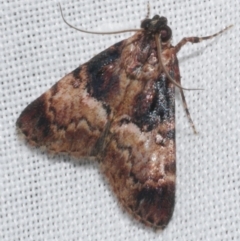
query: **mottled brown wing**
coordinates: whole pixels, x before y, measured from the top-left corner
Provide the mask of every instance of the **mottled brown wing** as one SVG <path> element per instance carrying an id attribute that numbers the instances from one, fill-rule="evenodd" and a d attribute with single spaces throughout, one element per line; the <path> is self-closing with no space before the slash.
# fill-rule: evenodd
<path id="1" fill-rule="evenodd" d="M 115 192 L 120 201 L 127 210 L 139 220 L 148 225 L 157 228 L 164 228 L 169 221 L 172 215 L 174 207 L 175 191 L 175 122 L 175 90 L 173 84 L 170 83 L 163 72 L 159 69 L 156 51 L 156 47 L 154 39 L 146 36 L 141 36 L 137 43 L 130 44 L 123 50 L 124 60 L 122 64 L 124 70 L 124 81 L 128 83 L 119 106 L 115 108 L 115 113 L 111 123 L 109 133 L 107 137 L 106 146 L 101 154 L 101 165 Z M 176 65 L 177 60 L 172 46 L 167 46 L 162 53 L 165 67 L 171 75 L 179 81 L 179 71 Z M 125 77 L 125 73 L 128 71 L 130 72 Z"/>
<path id="2" fill-rule="evenodd" d="M 67 152 L 75 156 L 96 156 L 101 162 L 102 168 L 119 199 L 126 209 L 138 219 L 147 224 L 154 227 L 164 227 L 171 217 L 174 205 L 175 181 L 175 155 L 174 86 L 167 79 L 164 73 L 159 67 L 156 45 L 153 35 L 144 34 L 144 31 L 139 31 L 130 38 L 115 45 L 104 51 L 62 79 L 49 90 L 28 106 L 22 113 L 17 121 L 17 125 L 24 134 L 29 142 L 38 146 L 46 146 L 48 150 L 59 152 Z M 164 64 L 169 73 L 173 75 L 175 58 L 171 51 L 171 46 L 167 46 L 162 53 Z"/>
<path id="3" fill-rule="evenodd" d="M 114 92 L 119 86 L 115 83 L 120 71 L 119 60 L 121 53 L 123 42 L 120 42 L 97 55 L 87 63 L 82 65 L 71 73 L 67 75 L 58 82 L 50 89 L 25 108 L 18 119 L 16 125 L 25 136 L 28 142 L 35 146 L 44 146 L 50 151 L 58 153 L 61 152 L 66 152 L 78 157 L 96 155 L 97 150 L 101 148 L 101 141 L 106 134 L 110 120 L 110 108 L 108 102 L 103 100 L 107 97 L 114 98 Z"/>
<path id="4" fill-rule="evenodd" d="M 149 132 L 143 132 L 133 123 L 124 124 L 116 123 L 110 129 L 114 134 L 107 146 L 104 153 L 101 165 L 105 174 L 108 178 L 112 187 L 118 198 L 127 211 L 139 220 L 149 226 L 156 228 L 164 228 L 169 221 L 172 215 L 174 207 L 175 193 L 175 147 L 174 132 L 171 125 L 164 125 Z"/>

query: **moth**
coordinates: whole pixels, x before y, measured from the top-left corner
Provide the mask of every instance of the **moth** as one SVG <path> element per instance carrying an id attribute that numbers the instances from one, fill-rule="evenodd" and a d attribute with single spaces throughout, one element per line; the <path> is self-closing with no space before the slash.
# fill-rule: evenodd
<path id="1" fill-rule="evenodd" d="M 194 126 L 189 113 L 181 84 L 177 53 L 187 43 L 197 43 L 219 35 L 229 27 L 213 35 L 205 37 L 190 37 L 184 38 L 175 46 L 171 45 L 172 31 L 167 22 L 167 18 L 156 15 L 152 18 L 147 18 L 141 22 L 141 29 L 127 30 L 136 32 L 132 36 L 115 44 L 97 55 L 68 74 L 25 108 L 16 122 L 17 127 L 31 145 L 39 147 L 44 145 L 47 150 L 56 153 L 66 153 L 79 158 L 94 157 L 99 163 L 119 201 L 130 214 L 143 223 L 156 229 L 166 227 L 173 213 L 175 197 L 176 169 L 175 120 L 175 87 L 179 88 L 188 118 L 194 130 Z M 84 30 L 79 31 L 88 32 Z"/>

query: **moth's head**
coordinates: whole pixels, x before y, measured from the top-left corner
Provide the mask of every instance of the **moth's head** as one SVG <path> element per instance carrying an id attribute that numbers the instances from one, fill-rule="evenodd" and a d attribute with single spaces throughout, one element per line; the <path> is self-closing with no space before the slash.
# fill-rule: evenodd
<path id="1" fill-rule="evenodd" d="M 166 42 L 171 39 L 172 35 L 172 31 L 170 27 L 167 24 L 167 18 L 163 17 L 158 16 L 160 15 L 156 15 L 151 19 L 147 19 L 143 20 L 141 24 L 141 28 L 142 28 L 147 31 L 154 34 L 159 33 L 161 37 L 161 41 L 164 42 Z"/>

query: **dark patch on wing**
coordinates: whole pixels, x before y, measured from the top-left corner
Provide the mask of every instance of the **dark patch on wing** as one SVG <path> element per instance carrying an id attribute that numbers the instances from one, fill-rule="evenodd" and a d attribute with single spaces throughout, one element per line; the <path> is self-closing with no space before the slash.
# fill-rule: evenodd
<path id="1" fill-rule="evenodd" d="M 82 68 L 81 67 L 80 65 L 78 68 L 77 68 L 73 71 L 72 72 L 74 78 L 76 79 L 80 79 L 80 73 Z"/>
<path id="2" fill-rule="evenodd" d="M 153 187 L 143 187 L 138 194 L 137 198 L 138 204 L 136 208 L 138 210 L 138 214 L 141 216 L 146 217 L 146 218 L 149 222 L 154 224 L 158 226 L 166 226 L 170 219 L 172 215 L 174 207 L 175 197 L 175 184 L 167 181 L 165 182 L 159 186 Z"/>
<path id="3" fill-rule="evenodd" d="M 167 131 L 166 137 L 169 139 L 173 139 L 174 141 L 175 137 L 175 129 L 170 129 L 172 130 Z"/>
<path id="4" fill-rule="evenodd" d="M 155 128 L 158 124 L 171 118 L 173 118 L 174 112 L 174 97 L 173 93 L 168 89 L 170 89 L 167 85 L 167 80 L 164 76 L 160 76 L 160 78 L 147 89 L 146 88 L 143 92 L 136 96 L 135 105 L 133 116 L 133 122 L 138 125 L 139 128 L 143 131 L 150 131 Z M 149 96 L 153 96 L 150 99 Z"/>
<path id="5" fill-rule="evenodd" d="M 49 135 L 50 131 L 50 121 L 48 117 L 46 115 L 46 108 L 44 96 L 41 96 L 26 107 L 21 114 L 18 119 L 16 124 L 22 131 L 26 136 L 26 137 L 30 137 L 32 139 L 36 139 L 40 140 L 45 137 Z"/>
<path id="6" fill-rule="evenodd" d="M 175 175 L 176 171 L 176 162 L 174 161 L 166 163 L 165 162 L 164 168 L 164 172 L 165 170 L 166 175 L 170 173 L 171 174 Z"/>
<path id="7" fill-rule="evenodd" d="M 121 48 L 123 41 L 121 41 L 104 51 L 99 54 L 90 60 L 87 64 L 87 69 L 89 80 L 87 88 L 88 88 L 88 92 L 94 97 L 99 100 L 104 100 L 110 92 L 111 92 L 118 88 L 119 78 L 118 76 L 113 74 L 114 69 L 110 68 L 111 69 L 108 69 L 108 65 L 114 64 L 119 58 L 121 54 Z"/>

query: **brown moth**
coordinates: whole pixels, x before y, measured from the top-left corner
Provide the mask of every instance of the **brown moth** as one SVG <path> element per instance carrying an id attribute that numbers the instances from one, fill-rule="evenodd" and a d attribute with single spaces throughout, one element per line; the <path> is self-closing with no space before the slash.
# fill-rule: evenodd
<path id="1" fill-rule="evenodd" d="M 187 115 L 194 129 L 193 123 L 189 114 L 181 85 L 177 54 L 181 47 L 188 42 L 195 43 L 214 37 L 227 29 L 208 37 L 192 37 L 184 38 L 175 46 L 171 45 L 172 30 L 167 24 L 167 18 L 156 15 L 151 19 L 147 18 L 141 22 L 141 29 L 131 30 L 136 32 L 133 36 L 113 45 L 99 54 L 64 77 L 42 95 L 25 108 L 18 119 L 16 125 L 25 136 L 27 141 L 34 146 L 45 146 L 49 151 L 57 153 L 64 152 L 76 157 L 95 157 L 100 163 L 102 169 L 119 200 L 126 210 L 139 220 L 149 226 L 156 228 L 164 228 L 168 223 L 172 215 L 174 207 L 176 175 L 175 118 L 175 86 L 179 86 Z"/>

